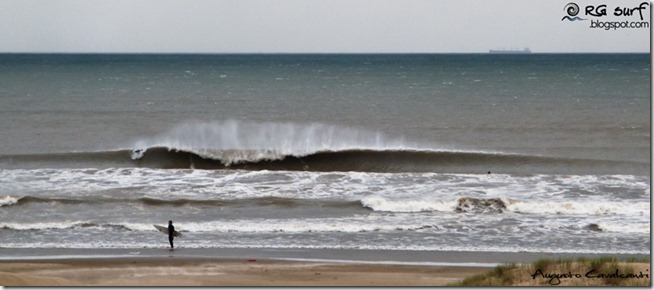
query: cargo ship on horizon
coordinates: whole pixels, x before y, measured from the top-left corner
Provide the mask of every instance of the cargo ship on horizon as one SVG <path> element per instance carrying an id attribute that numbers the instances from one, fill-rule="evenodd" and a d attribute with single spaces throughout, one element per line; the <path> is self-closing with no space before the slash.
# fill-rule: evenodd
<path id="1" fill-rule="evenodd" d="M 529 54 L 533 52 L 527 47 L 525 47 L 525 48 L 521 50 L 517 49 L 493 49 L 489 50 L 489 53 L 496 54 Z"/>

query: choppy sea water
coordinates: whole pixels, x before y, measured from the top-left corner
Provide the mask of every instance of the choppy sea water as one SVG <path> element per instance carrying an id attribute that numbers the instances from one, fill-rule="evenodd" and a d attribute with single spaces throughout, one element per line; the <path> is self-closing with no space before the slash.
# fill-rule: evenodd
<path id="1" fill-rule="evenodd" d="M 592 253 L 650 253 L 650 76 L 648 55 L 622 55 L 79 55 L 0 55 L 0 119 L 6 127 L 0 132 L 0 236 L 3 248 L 166 248 L 168 239 L 151 226 L 173 220 L 184 236 L 176 241 L 181 248 L 299 248 Z"/>

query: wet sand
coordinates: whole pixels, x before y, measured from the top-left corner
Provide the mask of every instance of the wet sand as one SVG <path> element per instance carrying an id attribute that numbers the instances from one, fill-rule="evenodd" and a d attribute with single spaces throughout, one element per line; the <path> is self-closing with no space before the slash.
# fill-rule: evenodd
<path id="1" fill-rule="evenodd" d="M 459 281 L 468 276 L 488 271 L 489 267 L 431 266 L 371 264 L 330 263 L 260 260 L 164 259 L 118 258 L 114 259 L 83 259 L 8 261 L 0 262 L 0 285 L 7 286 L 440 286 Z"/>
<path id="2" fill-rule="evenodd" d="M 582 257 L 595 258 L 606 255 L 594 254 L 479 252 L 382 250 L 244 248 L 190 249 L 181 248 L 171 252 L 167 249 L 0 249 L 0 286 L 7 286 L 441 286 L 461 281 L 465 277 L 488 272 L 496 266 L 506 263 L 530 263 L 542 258 L 553 259 L 565 259 Z M 610 254 L 615 257 L 623 259 L 635 258 L 646 259 L 650 255 L 630 255 Z"/>

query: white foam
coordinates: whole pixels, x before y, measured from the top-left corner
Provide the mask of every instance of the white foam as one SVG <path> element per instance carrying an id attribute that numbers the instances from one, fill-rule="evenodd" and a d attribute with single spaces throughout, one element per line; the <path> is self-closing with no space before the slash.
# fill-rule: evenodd
<path id="1" fill-rule="evenodd" d="M 256 219 L 201 222 L 184 222 L 177 229 L 177 231 L 199 233 L 298 233 L 321 232 L 337 232 L 348 233 L 384 231 L 427 230 L 439 227 L 432 224 L 423 225 L 416 219 L 397 217 L 385 217 L 356 216 L 344 218 L 299 219 Z M 135 231 L 145 232 L 156 231 L 152 224 L 144 223 L 124 223 L 98 224 L 86 221 L 67 221 L 63 222 L 38 222 L 28 223 L 0 222 L 0 228 L 19 230 L 49 230 L 66 229 L 82 227 L 89 229 L 93 228 L 102 229 L 109 226 L 116 226 Z"/>
<path id="2" fill-rule="evenodd" d="M 519 200 L 500 198 L 506 206 L 506 211 L 510 213 L 554 215 L 616 215 L 649 217 L 650 211 L 650 202 L 618 201 L 607 200 L 601 201 L 580 199 L 574 200 Z M 422 195 L 416 199 L 397 199 L 379 196 L 369 196 L 361 200 L 362 205 L 375 211 L 396 212 L 428 212 L 432 211 L 449 212 L 453 212 L 457 209 L 458 203 L 457 197 L 442 200 L 434 199 L 426 199 Z M 497 197 L 488 196 L 482 199 L 492 199 Z"/>
<path id="3" fill-rule="evenodd" d="M 74 223 L 66 222 L 47 222 L 25 223 L 14 223 L 0 222 L 0 229 L 4 228 L 8 229 L 19 230 L 34 230 L 57 229 L 65 229 L 69 228 L 74 227 L 83 223 L 84 222 L 72 222 Z"/>
<path id="4" fill-rule="evenodd" d="M 102 169 L 66 169 L 0 170 L 0 182 L 3 186 L 0 190 L 0 206 L 15 204 L 19 198 L 16 194 L 53 198 L 77 198 L 109 190 L 113 192 L 124 188 L 128 198 L 149 197 L 159 199 L 171 199 L 182 198 L 206 200 L 231 199 L 245 199 L 266 197 L 360 201 L 362 205 L 376 211 L 405 212 L 439 211 L 444 212 L 452 211 L 456 206 L 458 199 L 464 197 L 482 199 L 500 198 L 506 203 L 508 212 L 544 214 L 571 214 L 649 216 L 650 207 L 648 178 L 633 176 L 574 176 L 540 175 L 530 176 L 412 173 L 319 172 L 163 169 L 134 168 Z M 624 193 L 631 195 L 629 199 L 621 198 Z"/>
<path id="5" fill-rule="evenodd" d="M 168 132 L 155 137 L 140 140 L 135 143 L 135 151 L 131 157 L 135 159 L 141 158 L 146 148 L 160 147 L 193 152 L 203 157 L 222 161 L 225 165 L 229 165 L 242 162 L 253 162 L 265 160 L 280 160 L 287 156 L 304 156 L 320 152 L 330 152 L 361 149 L 370 150 L 402 150 L 416 147 L 399 138 L 390 138 L 379 132 L 375 132 L 346 127 L 342 127 L 317 123 L 302 124 L 288 123 L 261 123 L 232 120 L 225 121 L 184 123 L 175 127 Z"/>
<path id="6" fill-rule="evenodd" d="M 394 200 L 379 196 L 370 196 L 362 199 L 361 201 L 362 205 L 375 211 L 402 212 L 412 212 L 435 211 L 450 212 L 454 210 L 457 204 L 456 200 L 446 201 L 448 200 Z"/>
<path id="7" fill-rule="evenodd" d="M 61 222 L 34 222 L 30 223 L 12 222 L 0 222 L 0 229 L 5 228 L 5 229 L 22 230 L 52 230 L 76 228 L 84 227 L 85 228 L 96 228 L 101 229 L 110 226 L 117 226 L 136 231 L 157 231 L 151 224 L 133 223 L 117 223 L 113 224 L 109 223 L 102 223 L 100 224 L 89 221 L 63 221 Z"/>
<path id="8" fill-rule="evenodd" d="M 18 202 L 21 198 L 22 197 L 12 196 L 3 196 L 1 197 L 0 198 L 0 207 L 12 205 L 18 203 Z"/>
<path id="9" fill-rule="evenodd" d="M 650 203 L 646 202 L 595 200 L 585 200 L 543 200 L 521 201 L 512 200 L 506 203 L 509 211 L 517 213 L 547 214 L 566 215 L 624 215 L 649 216 L 650 210 Z"/>
<path id="10" fill-rule="evenodd" d="M 183 248 L 194 249 L 228 248 L 241 249 L 249 248 L 272 249 L 345 249 L 368 250 L 398 250 L 421 251 L 440 251 L 463 252 L 503 252 L 510 253 L 514 252 L 535 253 L 551 253 L 606 254 L 610 253 L 619 254 L 645 254 L 650 255 L 649 251 L 638 250 L 634 249 L 622 250 L 609 250 L 597 248 L 593 248 L 537 247 L 523 247 L 512 245 L 494 245 L 472 246 L 463 244 L 455 246 L 429 245 L 386 246 L 364 244 L 360 245 L 322 245 L 295 243 L 288 243 L 271 245 L 270 243 L 242 243 L 244 242 L 225 243 L 217 241 L 211 241 L 211 242 L 192 244 L 185 242 Z M 32 248 L 69 249 L 160 249 L 162 245 L 150 242 L 150 243 L 135 242 L 126 244 L 122 244 L 98 242 L 84 242 L 68 243 L 64 244 L 56 242 L 22 242 L 20 243 L 3 243 L 3 248 L 10 249 L 28 249 Z M 95 257 L 117 257 L 113 255 L 92 255 Z M 42 256 L 45 257 L 67 257 L 63 255 L 61 256 Z M 0 260 L 5 260 L 5 257 L 0 256 Z M 14 259 L 13 255 L 9 260 Z M 141 255 L 141 257 L 146 257 L 146 255 Z"/>
<path id="11" fill-rule="evenodd" d="M 411 219 L 386 217 L 354 216 L 356 217 L 340 218 L 302 219 L 256 219 L 225 221 L 219 221 L 195 223 L 193 222 L 184 223 L 184 229 L 191 232 L 234 233 L 298 233 L 321 232 L 334 232 L 349 233 L 383 231 L 381 232 L 416 230 L 427 230 L 438 227 L 432 224 L 421 225 L 417 220 Z"/>
<path id="12" fill-rule="evenodd" d="M 599 222 L 598 225 L 602 231 L 620 233 L 650 233 L 651 224 L 647 223 L 641 223 L 607 222 Z"/>

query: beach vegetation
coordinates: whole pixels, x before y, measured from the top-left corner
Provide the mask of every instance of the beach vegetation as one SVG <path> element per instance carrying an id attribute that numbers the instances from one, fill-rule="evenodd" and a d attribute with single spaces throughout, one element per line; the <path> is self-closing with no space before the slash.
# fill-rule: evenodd
<path id="1" fill-rule="evenodd" d="M 449 286 L 578 286 L 651 286 L 650 275 L 650 259 L 638 259 L 620 260 L 609 255 L 591 259 L 583 257 L 576 259 L 540 259 L 530 264 L 503 264 L 487 272 L 466 278 L 458 283 L 450 284 Z"/>

